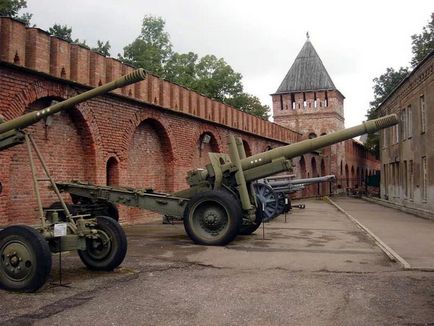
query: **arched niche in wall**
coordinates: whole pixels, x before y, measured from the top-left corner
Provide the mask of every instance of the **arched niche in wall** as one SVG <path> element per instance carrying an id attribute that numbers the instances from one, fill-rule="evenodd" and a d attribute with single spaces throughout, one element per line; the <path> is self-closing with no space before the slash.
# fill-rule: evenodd
<path id="1" fill-rule="evenodd" d="M 312 157 L 311 160 L 312 176 L 313 177 L 317 177 L 318 175 L 318 173 L 316 161 L 315 157 Z"/>
<path id="2" fill-rule="evenodd" d="M 215 136 L 212 132 L 208 131 L 202 133 L 194 143 L 194 147 L 192 150 L 193 154 L 192 161 L 192 168 L 205 168 L 206 165 L 210 163 L 208 154 L 211 152 L 217 153 L 220 152 L 219 146 Z"/>
<path id="3" fill-rule="evenodd" d="M 306 164 L 304 156 L 303 155 L 300 157 L 299 164 L 300 174 L 301 178 L 306 178 Z"/>
<path id="4" fill-rule="evenodd" d="M 242 142 L 243 140 L 243 145 L 246 155 L 246 157 L 248 157 L 252 155 L 251 148 L 249 144 L 246 140 L 243 139 Z"/>
<path id="5" fill-rule="evenodd" d="M 48 117 L 26 128 L 26 132 L 31 134 L 47 166 L 50 173 L 55 179 L 64 181 L 75 180 L 95 182 L 95 148 L 90 130 L 82 114 L 78 109 L 73 108 Z M 7 213 L 9 219 L 14 222 L 34 222 L 38 217 L 36 211 L 23 204 L 23 202 L 31 203 L 32 207 L 36 207 L 35 197 L 32 180 L 28 154 L 26 146 L 16 146 L 7 150 L 12 158 L 9 165 L 9 181 Z M 40 98 L 27 105 L 23 114 L 33 111 L 43 109 L 53 104 L 53 101 L 62 101 L 63 99 L 56 97 L 49 96 Z M 40 190 L 43 207 L 47 207 L 58 200 L 54 192 L 48 189 L 45 185 L 41 184 Z M 44 177 L 45 175 L 36 155 L 33 155 L 38 177 Z M 69 200 L 69 196 L 65 195 L 65 199 Z"/>
<path id="6" fill-rule="evenodd" d="M 169 164 L 173 161 L 172 145 L 166 131 L 164 126 L 158 121 L 152 118 L 148 118 L 141 122 L 136 128 L 133 134 L 129 145 L 128 152 L 127 177 L 128 185 L 137 188 L 151 188 L 163 191 L 172 191 L 167 187 L 171 183 L 167 174 Z"/>
<path id="7" fill-rule="evenodd" d="M 112 156 L 107 160 L 106 165 L 106 185 L 109 186 L 115 186 L 119 185 L 119 162 L 117 158 L 113 156 Z"/>

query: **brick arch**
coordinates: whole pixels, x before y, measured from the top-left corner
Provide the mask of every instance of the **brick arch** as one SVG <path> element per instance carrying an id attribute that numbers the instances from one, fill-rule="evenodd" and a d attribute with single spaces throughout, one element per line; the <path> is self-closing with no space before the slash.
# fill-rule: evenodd
<path id="1" fill-rule="evenodd" d="M 128 149 L 135 131 L 139 126 L 139 125 L 147 120 L 153 122 L 156 126 L 160 127 L 162 141 L 163 140 L 169 150 L 167 154 L 170 161 L 176 160 L 176 155 L 175 150 L 173 144 L 175 144 L 175 137 L 173 133 L 169 127 L 160 114 L 148 111 L 144 111 L 135 114 L 131 119 L 128 126 L 125 130 L 122 137 L 122 148 L 125 149 L 117 154 L 121 161 L 126 161 L 128 158 Z"/>
<path id="2" fill-rule="evenodd" d="M 217 134 L 207 129 L 208 130 L 201 130 L 195 133 L 193 137 L 192 144 L 193 148 L 190 152 L 190 164 L 193 169 L 203 168 L 210 163 L 209 158 L 209 153 L 214 152 L 221 152 L 221 145 L 218 141 L 218 132 Z M 207 134 L 210 138 L 206 144 L 203 141 Z"/>
<path id="3" fill-rule="evenodd" d="M 244 139 L 242 139 L 243 145 L 245 150 L 246 156 L 247 157 L 252 156 L 252 153 L 250 144 Z"/>
<path id="4" fill-rule="evenodd" d="M 38 81 L 30 84 L 24 89 L 15 95 L 8 105 L 8 109 L 5 113 L 5 117 L 8 119 L 16 118 L 24 114 L 27 108 L 33 103 L 44 98 L 52 98 L 62 101 L 79 94 L 77 91 L 69 87 L 64 87 L 62 84 L 43 82 Z M 74 108 L 68 109 L 67 112 L 74 115 L 74 118 L 78 118 L 80 123 L 78 126 L 80 128 L 91 136 L 92 142 L 95 147 L 93 150 L 93 156 L 96 161 L 96 153 L 101 153 L 100 148 L 102 143 L 95 117 L 91 109 L 86 107 L 86 102 L 78 104 Z"/>
<path id="5" fill-rule="evenodd" d="M 193 139 L 198 140 L 199 140 L 202 135 L 206 133 L 211 135 L 215 141 L 214 147 L 213 150 L 215 150 L 220 153 L 224 151 L 223 140 L 222 142 L 221 133 L 217 128 L 214 128 L 210 126 L 207 128 L 201 128 L 200 130 L 196 130 L 193 135 Z"/>
<path id="6" fill-rule="evenodd" d="M 23 114 L 28 106 L 33 103 L 42 98 L 49 97 L 55 97 L 65 99 L 77 95 L 78 93 L 70 88 L 65 87 L 60 84 L 54 84 L 46 82 L 39 82 L 39 81 L 30 84 L 24 89 L 14 95 L 14 96 L 8 105 L 8 109 L 4 116 L 8 119 L 12 119 L 17 117 Z"/>
<path id="7" fill-rule="evenodd" d="M 53 177 L 59 181 L 68 181 L 74 179 L 95 182 L 96 178 L 95 140 L 86 119 L 78 108 L 76 107 L 52 116 L 52 121 L 49 125 L 43 120 L 25 128 L 33 137 Z M 8 216 L 11 223 L 16 220 L 34 222 L 38 215 L 34 213 L 35 203 L 35 198 L 31 176 L 28 154 L 25 146 L 16 146 L 9 150 L 9 161 L 8 178 L 14 181 L 9 183 L 8 192 Z M 48 106 L 53 99 L 61 99 L 55 94 L 37 99 L 33 102 L 20 102 L 24 106 L 20 115 L 29 111 L 40 110 Z M 43 207 L 47 207 L 59 199 L 42 184 L 40 188 Z M 45 176 L 39 163 L 35 156 L 35 164 L 38 177 Z M 27 207 L 23 202 L 29 203 Z M 48 93 L 38 93 L 39 95 Z"/>

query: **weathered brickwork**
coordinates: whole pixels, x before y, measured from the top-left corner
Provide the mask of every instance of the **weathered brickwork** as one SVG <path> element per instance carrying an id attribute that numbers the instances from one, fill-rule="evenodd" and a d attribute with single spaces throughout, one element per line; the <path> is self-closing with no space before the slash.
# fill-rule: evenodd
<path id="1" fill-rule="evenodd" d="M 187 170 L 206 165 L 209 151 L 227 152 L 227 138 L 231 133 L 243 139 L 247 152 L 253 154 L 299 140 L 300 134 L 271 122 L 265 121 L 203 96 L 181 86 L 173 84 L 150 75 L 146 80 L 83 103 L 68 111 L 55 115 L 52 120 L 42 121 L 25 129 L 32 134 L 41 150 L 56 181 L 76 179 L 99 184 L 123 185 L 169 192 L 180 190 L 187 186 L 185 179 Z M 39 29 L 27 29 L 20 23 L 8 18 L 0 18 L 0 112 L 7 120 L 15 118 L 29 111 L 48 106 L 54 100 L 62 100 L 83 92 L 90 86 L 98 86 L 133 70 L 114 59 L 106 58 L 80 47 L 49 36 Z M 36 223 L 36 203 L 32 187 L 30 170 L 25 144 L 0 152 L 0 179 L 4 189 L 0 196 L 0 224 L 25 223 Z M 136 209 L 120 208 L 121 221 L 134 222 L 148 218 L 149 213 Z M 55 199 L 51 192 L 43 186 L 42 197 L 44 206 L 50 205 Z M 31 41 L 36 49 L 27 44 Z"/>
<path id="2" fill-rule="evenodd" d="M 434 52 L 431 52 L 403 81 L 381 105 L 378 110 L 380 116 L 393 113 L 397 114 L 401 120 L 399 125 L 380 132 L 380 152 L 382 177 L 381 182 L 381 197 L 414 213 L 428 217 L 434 218 L 434 175 L 433 171 L 434 161 L 434 150 L 433 146 L 434 134 Z"/>

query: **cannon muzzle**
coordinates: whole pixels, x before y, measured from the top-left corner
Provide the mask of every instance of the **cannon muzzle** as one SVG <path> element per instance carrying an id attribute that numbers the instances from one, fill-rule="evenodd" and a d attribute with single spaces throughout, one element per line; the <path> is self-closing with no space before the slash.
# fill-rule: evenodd
<path id="1" fill-rule="evenodd" d="M 138 69 L 111 82 L 90 90 L 41 110 L 28 113 L 12 120 L 1 123 L 0 120 L 0 135 L 9 131 L 16 129 L 22 129 L 37 122 L 46 117 L 54 114 L 60 111 L 68 109 L 80 103 L 89 99 L 108 92 L 118 88 L 126 86 L 145 79 L 147 73 L 142 69 Z"/>
<path id="2" fill-rule="evenodd" d="M 268 164 L 275 160 L 283 158 L 290 159 L 322 148 L 358 136 L 368 133 L 373 133 L 377 131 L 394 125 L 399 122 L 398 118 L 396 114 L 392 114 L 380 118 L 364 122 L 360 125 L 345 129 L 313 139 L 309 139 L 285 146 L 279 147 L 272 150 L 251 156 L 241 160 L 241 166 L 243 171 L 244 171 Z"/>

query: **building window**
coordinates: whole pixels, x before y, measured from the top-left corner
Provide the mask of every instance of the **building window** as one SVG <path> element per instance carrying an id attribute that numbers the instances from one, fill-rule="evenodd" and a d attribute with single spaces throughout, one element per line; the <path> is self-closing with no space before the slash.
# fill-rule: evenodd
<path id="1" fill-rule="evenodd" d="M 384 179 L 383 181 L 385 194 L 387 197 L 388 193 L 388 180 L 389 182 L 388 173 L 388 166 L 387 164 L 383 164 L 383 169 Z"/>
<path id="2" fill-rule="evenodd" d="M 401 132 L 402 140 L 405 140 L 406 138 L 406 137 L 407 129 L 406 131 L 407 123 L 406 119 L 407 117 L 407 112 L 405 107 L 401 112 Z"/>
<path id="3" fill-rule="evenodd" d="M 312 132 L 312 133 L 309 134 L 308 137 L 310 139 L 316 138 L 318 136 L 316 134 Z"/>
<path id="4" fill-rule="evenodd" d="M 407 198 L 408 196 L 409 189 L 408 176 L 408 170 L 407 161 L 404 161 L 403 169 L 404 169 L 403 173 L 404 189 L 404 197 Z"/>
<path id="5" fill-rule="evenodd" d="M 426 202 L 428 197 L 428 186 L 427 188 L 428 180 L 428 176 L 427 161 L 427 157 L 425 156 L 423 157 L 422 158 L 422 201 Z"/>
<path id="6" fill-rule="evenodd" d="M 412 113 L 412 109 L 410 104 L 407 108 L 407 137 L 410 138 L 412 137 L 413 133 Z"/>
<path id="7" fill-rule="evenodd" d="M 423 94 L 421 97 L 420 95 L 420 113 L 421 129 L 421 133 L 425 133 L 426 129 L 426 112 L 425 99 Z"/>
<path id="8" fill-rule="evenodd" d="M 383 146 L 381 147 L 385 148 L 387 147 L 387 143 L 388 129 L 390 128 L 385 128 L 385 130 L 384 128 L 382 132 L 383 136 L 383 143 L 382 141 Z"/>
<path id="9" fill-rule="evenodd" d="M 409 184 L 410 188 L 409 190 L 409 194 L 410 200 L 413 200 L 414 198 L 414 169 L 413 160 L 410 160 L 409 163 L 409 179 L 410 177 Z"/>

